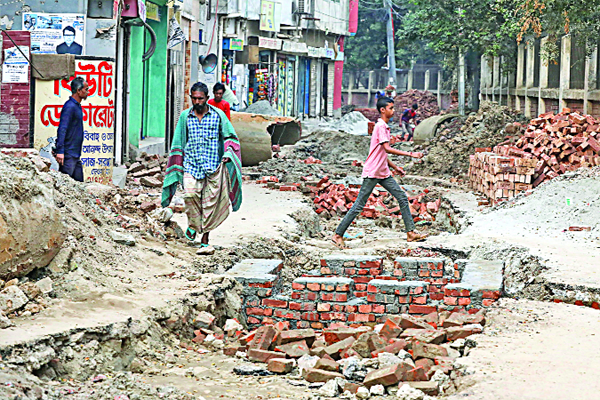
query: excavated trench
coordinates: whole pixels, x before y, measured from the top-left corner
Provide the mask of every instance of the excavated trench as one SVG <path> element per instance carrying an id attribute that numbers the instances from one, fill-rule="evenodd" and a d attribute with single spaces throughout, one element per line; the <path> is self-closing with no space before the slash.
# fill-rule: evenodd
<path id="1" fill-rule="evenodd" d="M 424 248 L 437 252 L 453 259 L 458 258 L 488 260 L 500 260 L 504 261 L 503 276 L 503 296 L 517 299 L 522 298 L 531 300 L 561 302 L 600 309 L 600 288 L 589 286 L 553 282 L 545 277 L 544 273 L 550 270 L 549 261 L 533 254 L 529 248 L 508 243 L 483 241 L 475 246 L 467 247 L 460 249 L 430 246 L 423 246 Z M 438 219 L 445 227 L 445 231 L 457 234 L 463 233 L 469 224 L 469 220 L 465 213 L 449 199 L 444 199 L 442 204 L 445 209 L 444 213 L 440 212 Z"/>
<path id="2" fill-rule="evenodd" d="M 146 371 L 155 363 L 164 364 L 168 361 L 160 350 L 168 348 L 177 348 L 191 342 L 199 323 L 195 318 L 204 311 L 215 315 L 218 326 L 223 326 L 226 319 L 233 318 L 243 321 L 241 310 L 240 288 L 234 279 L 221 276 L 207 278 L 205 289 L 190 292 L 186 297 L 171 300 L 163 307 L 146 309 L 143 318 L 125 320 L 91 328 L 77 328 L 55 334 L 47 335 L 41 338 L 0 347 L 0 382 L 3 386 L 0 390 L 0 398 L 41 399 L 62 399 L 64 394 L 70 394 L 67 388 L 59 386 L 57 382 L 72 381 L 71 386 L 84 385 L 92 380 L 97 382 L 108 380 L 107 375 L 123 377 L 128 371 L 139 372 Z M 96 389 L 96 395 L 82 398 L 105 399 L 107 395 L 100 393 L 111 388 Z M 2 390 L 8 391 L 8 397 L 2 397 Z M 167 397 L 181 399 L 188 398 L 182 392 L 181 397 Z"/>

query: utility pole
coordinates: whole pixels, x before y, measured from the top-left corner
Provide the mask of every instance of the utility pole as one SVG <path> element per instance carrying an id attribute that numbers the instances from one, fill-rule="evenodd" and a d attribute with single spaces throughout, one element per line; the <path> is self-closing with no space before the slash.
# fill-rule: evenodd
<path id="1" fill-rule="evenodd" d="M 461 47 L 458 54 L 459 60 L 458 92 L 458 107 L 460 115 L 465 115 L 465 58 L 462 47 Z M 462 10 L 459 6 L 458 11 L 458 15 L 460 23 L 459 28 L 459 36 L 462 39 L 463 34 L 462 29 Z"/>
<path id="2" fill-rule="evenodd" d="M 387 7 L 389 11 L 389 17 L 387 23 L 387 38 L 388 56 L 389 78 L 389 84 L 396 87 L 396 69 L 394 43 L 394 37 L 393 16 L 391 0 L 383 0 L 384 7 Z"/>
<path id="3" fill-rule="evenodd" d="M 462 50 L 459 50 L 459 65 L 458 88 L 458 107 L 460 115 L 465 115 L 465 58 Z"/>

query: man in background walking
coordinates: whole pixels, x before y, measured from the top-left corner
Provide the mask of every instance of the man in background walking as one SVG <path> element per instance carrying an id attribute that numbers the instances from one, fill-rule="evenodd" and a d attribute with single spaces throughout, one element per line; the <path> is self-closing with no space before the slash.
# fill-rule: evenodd
<path id="1" fill-rule="evenodd" d="M 82 77 L 77 77 L 70 83 L 72 95 L 62 108 L 58 130 L 56 148 L 56 160 L 60 166 L 59 171 L 68 175 L 76 181 L 83 182 L 83 172 L 81 160 L 80 160 L 84 136 L 83 123 L 83 113 L 81 105 L 82 101 L 87 99 L 88 95 L 88 84 Z"/>
<path id="2" fill-rule="evenodd" d="M 228 119 L 231 120 L 230 111 L 231 108 L 229 103 L 223 99 L 224 94 L 226 89 L 224 84 L 219 82 L 215 84 L 213 88 L 213 92 L 214 98 L 209 100 L 208 99 L 208 104 L 213 106 L 223 111 Z"/>
<path id="3" fill-rule="evenodd" d="M 414 103 L 411 108 L 408 108 L 403 111 L 401 119 L 401 126 L 406 136 L 406 141 L 411 141 L 413 137 L 414 129 L 411 125 L 411 121 L 416 126 L 416 111 L 418 108 L 418 104 Z"/>

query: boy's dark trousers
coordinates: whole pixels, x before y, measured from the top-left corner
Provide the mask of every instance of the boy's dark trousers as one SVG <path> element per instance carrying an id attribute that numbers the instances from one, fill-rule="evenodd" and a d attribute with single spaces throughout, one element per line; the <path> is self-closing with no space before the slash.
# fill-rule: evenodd
<path id="1" fill-rule="evenodd" d="M 389 193 L 397 199 L 405 226 L 407 232 L 415 231 L 415 225 L 410 211 L 408 199 L 405 192 L 400 187 L 394 178 L 390 176 L 384 179 L 370 178 L 364 178 L 361 188 L 356 201 L 346 215 L 337 228 L 335 233 L 343 237 L 344 233 L 356 217 L 361 213 L 376 185 L 379 184 L 385 188 Z"/>

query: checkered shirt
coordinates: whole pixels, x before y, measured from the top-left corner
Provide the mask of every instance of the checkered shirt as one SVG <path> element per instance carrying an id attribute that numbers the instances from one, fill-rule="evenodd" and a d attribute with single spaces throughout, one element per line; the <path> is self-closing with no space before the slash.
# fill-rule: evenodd
<path id="1" fill-rule="evenodd" d="M 185 172 L 190 174 L 197 180 L 203 179 L 216 171 L 221 161 L 219 154 L 220 118 L 217 112 L 213 110 L 209 107 L 208 111 L 200 121 L 191 108 L 187 118 L 188 138 L 187 143 L 185 148 L 184 167 Z"/>

